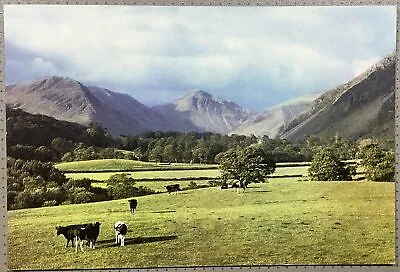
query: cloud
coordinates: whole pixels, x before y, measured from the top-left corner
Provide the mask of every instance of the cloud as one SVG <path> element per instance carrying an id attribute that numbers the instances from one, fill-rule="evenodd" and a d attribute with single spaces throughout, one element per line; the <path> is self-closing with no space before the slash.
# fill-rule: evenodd
<path id="1" fill-rule="evenodd" d="M 71 77 L 81 81 L 127 93 L 144 103 L 154 105 L 175 99 L 189 89 L 200 88 L 254 110 L 262 110 L 271 105 L 296 96 L 326 89 L 350 79 L 373 62 L 380 59 L 395 49 L 396 7 L 167 7 L 133 6 L 41 6 L 5 5 L 6 77 L 6 83 L 31 80 L 46 74 L 54 74 Z"/>

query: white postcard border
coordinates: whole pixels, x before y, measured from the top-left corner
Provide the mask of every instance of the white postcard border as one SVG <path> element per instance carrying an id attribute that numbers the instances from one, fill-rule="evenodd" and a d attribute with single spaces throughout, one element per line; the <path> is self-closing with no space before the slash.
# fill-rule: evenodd
<path id="1" fill-rule="evenodd" d="M 397 6 L 396 51 L 395 109 L 396 163 L 395 206 L 396 260 L 394 265 L 288 265 L 221 267 L 196 267 L 150 268 L 107 269 L 41 270 L 25 270 L 30 272 L 39 271 L 66 271 L 85 272 L 100 271 L 104 272 L 169 271 L 230 271 L 234 272 L 259 271 L 285 271 L 289 272 L 296 271 L 324 271 L 328 272 L 351 271 L 361 271 L 365 272 L 376 271 L 400 271 L 399 261 L 400 257 L 399 246 L 400 228 L 399 230 L 400 184 L 400 107 L 400 60 L 399 56 L 400 48 L 400 34 L 399 36 L 400 22 L 399 18 L 400 12 L 400 1 L 380 0 L 284 0 L 277 1 L 259 0 L 212 0 L 208 1 L 200 0 L 125 0 L 121 1 L 113 0 L 77 0 L 73 1 L 67 0 L 0 0 L 0 104 L 0 271 L 7 271 L 7 187 L 6 176 L 7 172 L 6 165 L 6 116 L 4 94 L 5 96 L 4 69 L 4 5 L 10 4 L 25 5 L 122 5 L 138 5 L 161 6 L 167 5 L 174 6 L 231 6 L 364 6 L 368 5 L 379 6 Z M 11 271 L 24 271 L 22 270 L 8 270 Z"/>

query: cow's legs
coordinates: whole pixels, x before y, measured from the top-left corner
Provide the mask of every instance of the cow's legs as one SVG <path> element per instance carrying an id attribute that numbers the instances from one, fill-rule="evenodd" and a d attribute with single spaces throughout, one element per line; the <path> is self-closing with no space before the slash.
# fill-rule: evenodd
<path id="1" fill-rule="evenodd" d="M 83 245 L 83 240 L 79 240 L 79 242 L 80 248 L 82 252 L 84 251 L 83 248 L 82 243 Z"/>
<path id="2" fill-rule="evenodd" d="M 124 236 L 121 236 L 121 246 L 124 246 Z"/>
<path id="3" fill-rule="evenodd" d="M 73 238 L 75 239 L 75 252 L 79 251 L 78 250 L 78 238 L 77 237 Z"/>
<path id="4" fill-rule="evenodd" d="M 118 233 L 116 233 L 116 237 L 115 244 L 118 244 L 118 239 L 119 241 L 118 237 Z"/>

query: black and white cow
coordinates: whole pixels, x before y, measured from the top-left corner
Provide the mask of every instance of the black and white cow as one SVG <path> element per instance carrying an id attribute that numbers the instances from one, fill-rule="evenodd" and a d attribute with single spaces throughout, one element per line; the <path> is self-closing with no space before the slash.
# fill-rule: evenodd
<path id="1" fill-rule="evenodd" d="M 78 249 L 78 243 L 82 251 L 84 251 L 82 246 L 84 240 L 88 241 L 90 249 L 94 249 L 95 248 L 95 244 L 99 235 L 100 231 L 100 227 L 101 223 L 97 222 L 93 224 L 91 223 L 87 224 L 83 227 L 74 228 L 72 231 L 73 235 L 74 233 L 75 245 L 75 250 L 77 253 Z"/>
<path id="2" fill-rule="evenodd" d="M 116 237 L 115 244 L 119 244 L 122 246 L 124 246 L 124 242 L 127 231 L 127 225 L 123 222 L 119 221 L 115 223 L 114 228 Z"/>
<path id="3" fill-rule="evenodd" d="M 137 203 L 138 203 L 136 199 L 132 199 L 128 200 L 130 206 L 130 210 L 132 214 L 134 213 L 137 207 Z"/>
<path id="4" fill-rule="evenodd" d="M 79 244 L 82 252 L 83 250 L 82 246 L 83 240 L 87 240 L 91 249 L 95 249 L 95 244 L 99 235 L 100 231 L 100 227 L 101 223 L 97 222 L 93 224 L 92 223 L 86 224 L 85 225 L 85 226 L 81 228 L 77 228 L 75 232 L 75 244 L 76 250 L 77 252 L 78 242 Z"/>
<path id="5" fill-rule="evenodd" d="M 97 222 L 95 223 L 79 224 L 73 225 L 69 225 L 64 227 L 62 226 L 56 226 L 57 234 L 58 235 L 62 234 L 67 240 L 66 248 L 68 246 L 70 240 L 73 247 L 75 241 L 76 252 L 79 245 L 83 252 L 83 240 L 87 240 L 89 244 L 89 247 L 93 249 L 99 235 L 101 223 Z"/>
<path id="6" fill-rule="evenodd" d="M 181 191 L 180 186 L 179 184 L 172 184 L 174 185 L 169 185 L 165 186 L 165 187 L 170 195 L 171 192 L 175 192 L 177 195 L 179 190 L 180 191 Z"/>
<path id="7" fill-rule="evenodd" d="M 238 193 L 239 193 L 239 189 L 242 188 L 243 188 L 243 191 L 245 191 L 247 187 L 251 182 L 245 181 L 238 181 L 234 183 L 231 186 L 231 188 L 236 188 Z"/>

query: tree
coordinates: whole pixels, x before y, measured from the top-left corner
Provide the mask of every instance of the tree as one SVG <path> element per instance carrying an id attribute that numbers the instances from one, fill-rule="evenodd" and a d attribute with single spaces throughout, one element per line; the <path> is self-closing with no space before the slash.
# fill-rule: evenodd
<path id="1" fill-rule="evenodd" d="M 115 174 L 110 177 L 107 181 L 107 189 L 109 193 L 109 194 L 113 199 L 117 199 L 136 196 L 135 195 L 137 189 L 138 188 L 134 187 L 135 182 L 134 179 L 130 177 L 126 174 Z"/>
<path id="2" fill-rule="evenodd" d="M 390 151 L 385 151 L 381 148 L 376 140 L 370 139 L 365 139 L 359 142 L 357 156 L 361 161 L 360 165 L 363 167 L 366 174 L 367 179 L 374 181 L 381 181 L 394 182 L 395 168 L 395 157 L 394 152 Z"/>
<path id="3" fill-rule="evenodd" d="M 355 175 L 355 167 L 351 165 L 347 165 L 341 161 L 338 155 L 332 148 L 326 147 L 321 147 L 314 156 L 309 169 L 309 174 L 312 180 L 327 181 L 352 180 L 352 175 Z"/>
<path id="4" fill-rule="evenodd" d="M 273 173 L 276 167 L 275 163 L 267 153 L 258 145 L 251 145 L 244 148 L 234 148 L 229 150 L 222 155 L 220 159 L 220 168 L 222 172 L 222 177 L 225 183 L 234 183 L 239 182 L 240 187 L 245 188 L 245 185 L 252 182 L 257 183 L 264 182 L 268 175 Z"/>

